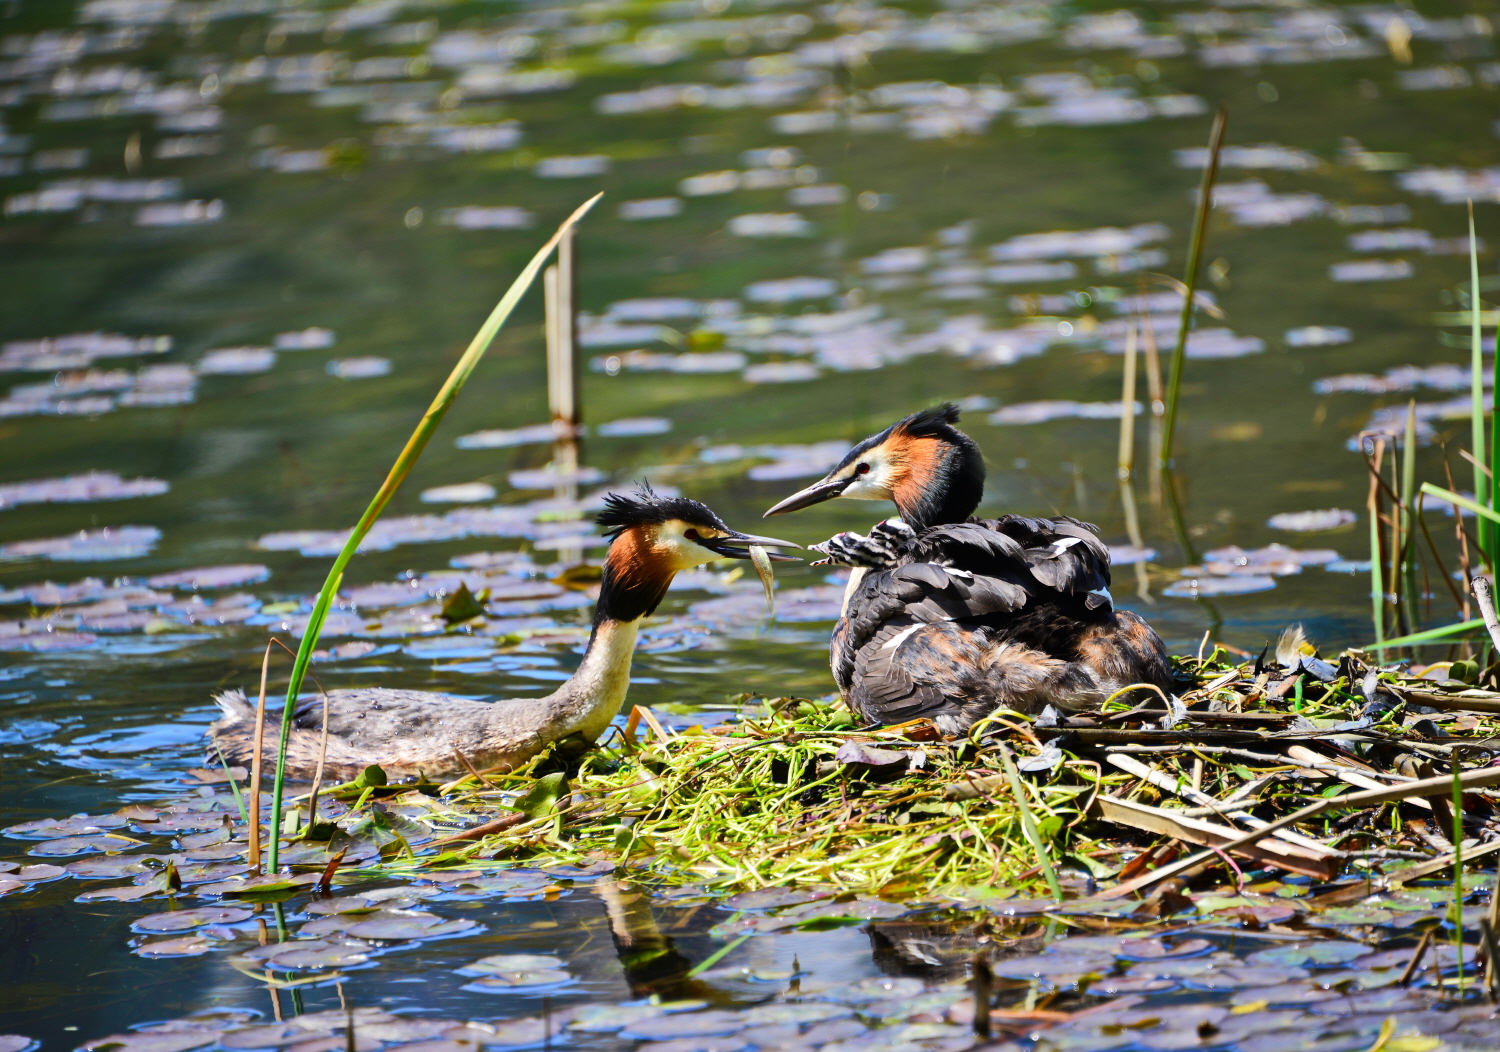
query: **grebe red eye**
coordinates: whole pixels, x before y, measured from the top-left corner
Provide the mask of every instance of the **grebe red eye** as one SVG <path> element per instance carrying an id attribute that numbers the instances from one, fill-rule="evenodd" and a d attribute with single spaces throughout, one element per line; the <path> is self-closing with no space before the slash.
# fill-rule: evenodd
<path id="1" fill-rule="evenodd" d="M 697 541 L 701 538 L 699 533 L 695 528 L 690 528 L 684 531 L 684 538 L 694 541 Z"/>
<path id="2" fill-rule="evenodd" d="M 867 474 L 870 470 L 870 466 L 865 463 L 861 463 L 856 466 L 855 473 L 859 475 Z"/>

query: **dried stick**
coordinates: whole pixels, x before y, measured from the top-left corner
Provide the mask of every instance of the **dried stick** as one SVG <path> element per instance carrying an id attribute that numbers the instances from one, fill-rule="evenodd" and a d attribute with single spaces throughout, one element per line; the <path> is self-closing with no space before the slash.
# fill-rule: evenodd
<path id="1" fill-rule="evenodd" d="M 1491 581 L 1481 574 L 1475 574 L 1471 580 L 1471 586 L 1487 631 L 1498 655 L 1500 653 L 1500 618 L 1497 614 L 1492 592 Z"/>
<path id="2" fill-rule="evenodd" d="M 1423 934 L 1414 952 L 1412 957 L 1398 982 L 1401 987 L 1409 986 L 1417 971 L 1433 939 L 1433 929 L 1427 929 Z"/>

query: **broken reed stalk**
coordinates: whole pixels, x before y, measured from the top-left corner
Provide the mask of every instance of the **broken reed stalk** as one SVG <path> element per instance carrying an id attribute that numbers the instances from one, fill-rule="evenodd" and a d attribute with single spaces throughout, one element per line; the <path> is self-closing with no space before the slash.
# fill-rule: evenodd
<path id="1" fill-rule="evenodd" d="M 1274 832 L 1302 822 L 1333 809 L 1357 807 L 1418 798 L 1429 798 L 1448 790 L 1456 779 L 1462 789 L 1480 789 L 1500 784 L 1500 767 L 1482 767 L 1450 776 L 1446 775 L 1405 783 L 1387 788 L 1324 798 L 1255 830 L 1220 845 L 1218 850 L 1233 851 L 1253 843 Z M 1119 898 L 1196 866 L 1214 857 L 1215 851 L 1207 849 L 1130 881 L 1124 882 L 1100 893 L 1097 897 L 1103 899 Z"/>
<path id="2" fill-rule="evenodd" d="M 1149 401 L 1149 443 L 1150 469 L 1148 473 L 1148 496 L 1153 506 L 1159 510 L 1162 500 L 1160 464 L 1162 457 L 1161 449 L 1164 396 L 1160 355 L 1153 324 L 1141 324 L 1141 335 L 1144 346 L 1144 361 Z M 1147 285 L 1143 278 L 1140 287 L 1140 296 L 1144 301 Z"/>
<path id="3" fill-rule="evenodd" d="M 1476 234 L 1472 198 L 1468 203 L 1470 283 L 1469 304 L 1471 343 L 1471 411 L 1472 461 L 1474 469 L 1474 492 L 1477 499 L 1493 508 L 1497 507 L 1492 479 L 1486 470 L 1487 452 L 1483 382 L 1482 340 Z M 1478 544 L 1483 560 L 1493 568 L 1496 546 L 1496 530 L 1494 522 L 1482 521 L 1477 524 Z M 1495 440 L 1500 444 L 1500 435 Z"/>
<path id="4" fill-rule="evenodd" d="M 272 647 L 275 641 L 273 636 L 272 641 L 268 641 L 263 658 L 259 696 L 257 703 L 248 810 L 250 817 L 248 824 L 248 865 L 253 873 L 259 873 L 261 857 L 260 820 L 260 795 L 262 786 L 264 739 L 269 662 Z"/>
<path id="5" fill-rule="evenodd" d="M 1452 781 L 1452 825 L 1451 832 L 1454 857 L 1454 879 L 1453 884 L 1454 906 L 1454 940 L 1458 966 L 1458 990 L 1461 998 L 1463 989 L 1463 949 L 1464 945 L 1463 900 L 1465 896 L 1463 874 L 1463 800 L 1459 749 L 1455 747 L 1450 754 Z"/>
<path id="6" fill-rule="evenodd" d="M 319 794 L 322 784 L 329 738 L 329 726 L 330 704 L 327 692 L 318 684 L 323 703 L 322 712 L 322 725 L 319 754 L 311 790 L 309 795 L 308 812 L 309 829 L 317 820 Z"/>
<path id="7" fill-rule="evenodd" d="M 1208 221 L 1212 208 L 1213 189 L 1218 170 L 1221 148 L 1227 120 L 1227 107 L 1221 106 L 1217 112 L 1211 132 L 1207 160 L 1200 185 L 1198 206 L 1195 215 L 1185 270 L 1184 300 L 1166 393 L 1162 440 L 1158 466 L 1162 469 L 1170 468 L 1173 462 L 1173 448 L 1184 367 L 1186 346 L 1194 312 L 1197 283 Z"/>
<path id="8" fill-rule="evenodd" d="M 283 711 L 272 800 L 273 831 L 268 850 L 268 872 L 274 872 L 278 866 L 281 807 L 284 795 L 286 756 L 296 700 L 326 617 L 343 579 L 343 573 L 366 535 L 411 470 L 456 397 L 562 237 L 594 206 L 603 193 L 593 196 L 571 214 L 517 276 L 479 330 L 433 400 L 335 560 L 317 598 L 298 651 L 290 679 Z"/>
<path id="9" fill-rule="evenodd" d="M 1383 575 L 1380 529 L 1380 510 L 1379 501 L 1380 479 L 1379 474 L 1384 452 L 1384 439 L 1379 437 L 1368 438 L 1372 445 L 1371 452 L 1365 454 L 1371 470 L 1370 486 L 1367 501 L 1367 514 L 1369 522 L 1372 617 L 1376 646 L 1383 645 L 1385 638 L 1385 591 Z"/>
<path id="10" fill-rule="evenodd" d="M 1400 545 L 1397 550 L 1399 591 L 1403 632 L 1413 632 L 1419 623 L 1419 598 L 1415 570 L 1415 514 L 1413 502 L 1416 489 L 1416 418 L 1415 399 L 1410 399 L 1403 439 L 1399 489 L 1398 493 L 1399 507 L 1397 516 L 1400 533 Z"/>
<path id="11" fill-rule="evenodd" d="M 1135 409 L 1137 382 L 1137 322 L 1133 317 L 1127 329 L 1122 386 L 1122 408 L 1117 469 L 1121 502 L 1128 537 L 1138 551 L 1144 549 L 1144 540 L 1140 527 L 1133 483 L 1135 434 Z M 1144 600 L 1149 599 L 1149 585 L 1143 562 L 1138 557 L 1134 564 L 1137 581 L 1137 593 Z"/>

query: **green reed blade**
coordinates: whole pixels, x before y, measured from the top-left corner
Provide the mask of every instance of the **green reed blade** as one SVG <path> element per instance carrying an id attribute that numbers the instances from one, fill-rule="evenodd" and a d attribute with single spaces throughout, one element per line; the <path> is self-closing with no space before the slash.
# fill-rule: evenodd
<path id="1" fill-rule="evenodd" d="M 1480 314 L 1477 244 L 1472 199 L 1468 204 L 1470 281 L 1469 311 L 1471 322 L 1471 416 L 1472 450 L 1474 461 L 1474 491 L 1477 498 L 1494 508 L 1495 504 L 1491 482 L 1486 471 L 1485 407 L 1483 385 L 1482 338 Z M 1496 531 L 1493 522 L 1481 521 L 1476 532 L 1482 559 L 1493 565 Z"/>
<path id="2" fill-rule="evenodd" d="M 1038 860 L 1038 865 L 1052 895 L 1058 901 L 1063 900 L 1063 892 L 1048 853 L 1046 843 L 1042 838 L 1026 799 L 1026 788 L 1007 748 L 1001 747 L 999 757 L 1013 794 L 1024 834 L 1035 852 Z"/>
<path id="3" fill-rule="evenodd" d="M 1173 442 L 1184 366 L 1186 345 L 1193 315 L 1199 270 L 1208 221 L 1212 207 L 1212 193 L 1218 170 L 1222 142 L 1227 122 L 1227 107 L 1220 106 L 1210 134 L 1209 156 L 1200 185 L 1200 195 L 1191 236 L 1185 274 L 1185 296 L 1176 343 L 1173 353 L 1166 402 L 1158 469 L 1169 467 L 1173 462 Z"/>
<path id="4" fill-rule="evenodd" d="M 1482 628 L 1485 624 L 1481 618 L 1435 628 L 1366 646 L 1361 649 L 1378 650 L 1398 647 L 1440 643 L 1446 645 L 1451 642 L 1451 637 Z"/>
<path id="5" fill-rule="evenodd" d="M 1426 482 L 1421 485 L 1420 492 L 1443 501 L 1471 511 L 1485 520 L 1496 523 L 1500 523 L 1500 513 L 1475 501 L 1461 495 Z"/>
<path id="6" fill-rule="evenodd" d="M 423 416 L 336 559 L 319 594 L 296 657 L 283 710 L 271 809 L 273 832 L 269 842 L 267 873 L 274 873 L 278 866 L 281 810 L 284 792 L 285 766 L 294 706 L 314 649 L 345 570 L 362 541 L 419 458 L 448 409 L 560 240 L 600 200 L 601 192 L 580 206 L 538 251 L 512 283 L 471 342 Z"/>

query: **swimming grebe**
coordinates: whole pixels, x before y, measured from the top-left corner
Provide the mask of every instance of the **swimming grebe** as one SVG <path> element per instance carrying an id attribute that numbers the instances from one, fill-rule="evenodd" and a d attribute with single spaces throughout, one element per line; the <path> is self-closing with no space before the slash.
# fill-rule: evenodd
<path id="1" fill-rule="evenodd" d="M 747 545 L 799 547 L 789 542 L 743 534 L 728 528 L 710 508 L 690 499 L 660 497 L 644 485 L 634 497 L 610 495 L 597 521 L 610 539 L 591 637 L 576 673 L 549 696 L 484 703 L 432 692 L 378 688 L 339 689 L 328 692 L 328 744 L 325 771 L 331 778 L 352 779 L 368 765 L 379 765 L 393 781 L 424 775 L 432 779 L 464 774 L 466 760 L 477 768 L 519 765 L 552 742 L 573 736 L 592 743 L 618 713 L 626 695 L 638 626 L 661 602 L 677 572 L 718 559 L 749 559 Z M 235 690 L 215 697 L 225 716 L 211 727 L 210 756 L 248 767 L 253 750 L 255 712 L 243 691 Z M 311 779 L 318 764 L 324 706 L 321 696 L 304 700 L 296 710 L 288 750 L 288 771 L 294 778 Z M 267 720 L 264 756 L 275 757 L 280 727 L 279 712 Z"/>
<path id="2" fill-rule="evenodd" d="M 977 444 L 954 427 L 960 411 L 948 403 L 905 418 L 855 446 L 825 478 L 772 507 L 766 516 L 795 511 L 835 497 L 894 501 L 901 517 L 878 524 L 867 536 L 846 532 L 812 547 L 828 556 L 824 562 L 853 567 L 830 653 L 833 675 L 848 705 L 867 719 L 890 724 L 928 716 L 947 734 L 959 734 L 999 707 L 1035 714 L 1048 704 L 1074 711 L 1094 705 L 1125 686 L 1146 682 L 1169 692 L 1173 678 L 1162 641 L 1142 618 L 1111 605 L 1109 553 L 1091 525 L 1069 517 L 971 519 L 982 497 L 985 469 Z"/>

